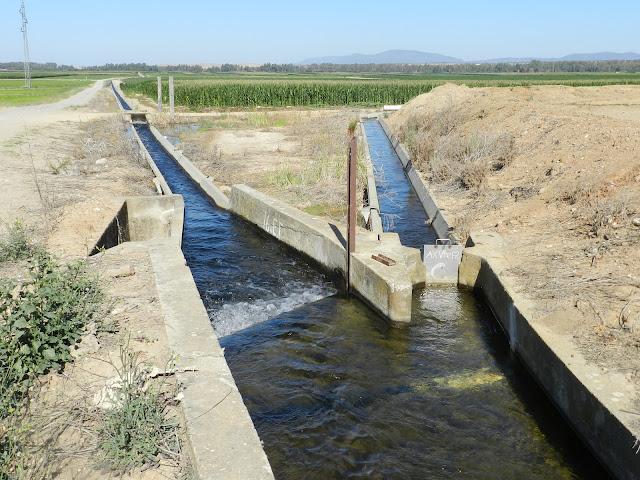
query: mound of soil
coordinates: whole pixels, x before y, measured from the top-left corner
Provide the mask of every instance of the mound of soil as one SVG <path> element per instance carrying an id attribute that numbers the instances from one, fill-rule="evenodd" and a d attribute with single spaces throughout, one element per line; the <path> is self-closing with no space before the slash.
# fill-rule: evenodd
<path id="1" fill-rule="evenodd" d="M 469 231 L 496 231 L 504 237 L 511 268 L 506 274 L 513 277 L 528 297 L 536 302 L 540 317 L 564 310 L 575 324 L 572 335 L 587 357 L 604 368 L 623 372 L 637 385 L 640 357 L 640 86 L 587 87 L 579 88 L 552 86 L 471 89 L 463 86 L 445 85 L 413 100 L 388 118 L 391 128 L 407 145 L 421 174 L 463 238 Z M 509 152 L 496 167 L 494 143 L 485 139 L 509 139 Z M 450 170 L 466 173 L 470 164 L 479 175 L 475 182 L 465 183 Z"/>

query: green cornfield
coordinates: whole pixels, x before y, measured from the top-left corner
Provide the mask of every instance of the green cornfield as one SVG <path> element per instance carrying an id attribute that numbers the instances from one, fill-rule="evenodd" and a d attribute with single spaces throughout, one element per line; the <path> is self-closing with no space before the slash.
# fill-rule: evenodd
<path id="1" fill-rule="evenodd" d="M 436 85 L 432 83 L 420 82 L 378 82 L 336 81 L 259 81 L 255 82 L 239 81 L 187 82 L 175 84 L 175 104 L 193 109 L 201 109 L 209 107 L 220 107 L 224 108 L 270 106 L 268 107 L 308 106 L 378 105 L 403 103 L 420 94 L 430 91 Z M 157 97 L 157 86 L 155 81 L 136 81 L 123 83 L 124 92 L 142 94 L 152 98 Z M 163 91 L 163 101 L 168 101 L 168 88 L 165 84 Z"/>
<path id="2" fill-rule="evenodd" d="M 402 104 L 421 94 L 428 92 L 437 86 L 449 82 L 467 85 L 471 87 L 508 87 L 541 85 L 600 86 L 618 84 L 640 84 L 640 75 L 567 75 L 542 74 L 534 75 L 475 76 L 434 76 L 418 79 L 407 78 L 381 79 L 301 79 L 297 77 L 272 79 L 241 77 L 225 79 L 215 78 L 209 79 L 177 76 L 175 88 L 175 104 L 193 110 L 202 110 L 210 108 L 300 107 L 375 106 L 386 104 Z M 156 79 L 137 79 L 126 80 L 121 86 L 127 94 L 141 94 L 155 101 L 157 94 Z M 168 84 L 166 76 L 163 80 L 163 102 L 168 103 Z"/>

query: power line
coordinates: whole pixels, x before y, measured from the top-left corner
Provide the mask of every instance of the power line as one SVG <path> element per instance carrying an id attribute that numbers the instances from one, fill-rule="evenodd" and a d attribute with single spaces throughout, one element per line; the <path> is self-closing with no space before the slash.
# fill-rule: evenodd
<path id="1" fill-rule="evenodd" d="M 27 25 L 28 23 L 24 1 L 25 0 L 21 0 L 21 7 L 19 11 L 21 15 L 22 19 L 22 23 L 21 30 L 23 34 L 24 60 L 24 72 L 25 88 L 31 88 L 31 75 L 30 58 L 28 38 L 27 31 Z"/>

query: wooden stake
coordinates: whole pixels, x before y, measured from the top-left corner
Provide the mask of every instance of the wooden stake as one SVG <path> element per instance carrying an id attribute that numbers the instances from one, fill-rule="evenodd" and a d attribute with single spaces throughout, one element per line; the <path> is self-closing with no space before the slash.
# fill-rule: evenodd
<path id="1" fill-rule="evenodd" d="M 158 112 L 162 112 L 162 83 L 161 78 L 159 75 L 157 78 L 157 104 Z"/>
<path id="2" fill-rule="evenodd" d="M 169 78 L 169 93 L 170 113 L 172 115 L 174 115 L 175 111 L 174 104 L 174 79 L 171 75 Z"/>

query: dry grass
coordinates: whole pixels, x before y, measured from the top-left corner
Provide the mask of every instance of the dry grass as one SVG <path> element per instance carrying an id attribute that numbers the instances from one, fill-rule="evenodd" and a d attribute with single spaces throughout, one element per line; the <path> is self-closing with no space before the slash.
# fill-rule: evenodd
<path id="1" fill-rule="evenodd" d="M 70 166 L 72 172 L 78 174 L 88 174 L 100 171 L 96 162 L 102 159 L 107 160 L 111 157 L 122 156 L 135 164 L 146 165 L 145 161 L 134 138 L 127 125 L 121 118 L 115 117 L 90 122 L 84 125 L 84 133 L 75 147 L 73 153 L 73 161 Z"/>
<path id="2" fill-rule="evenodd" d="M 488 176 L 492 172 L 500 170 L 510 163 L 515 153 L 514 138 L 506 132 L 495 133 L 476 129 L 469 131 L 464 130 L 464 123 L 468 120 L 460 108 L 450 103 L 432 114 L 416 114 L 411 116 L 399 132 L 402 140 L 408 147 L 416 164 L 420 170 L 427 173 L 428 178 L 431 182 L 449 185 L 453 187 L 477 191 L 483 187 Z"/>
<path id="3" fill-rule="evenodd" d="M 295 165 L 287 164 L 282 166 L 266 175 L 263 182 L 263 187 L 269 190 L 283 193 L 296 205 L 312 213 L 318 213 L 338 221 L 344 220 L 346 213 L 347 155 L 349 142 L 347 132 L 350 121 L 345 119 L 340 121 L 330 118 L 302 120 L 295 124 L 294 135 L 302 142 L 302 152 L 305 158 Z M 366 169 L 362 147 L 363 143 L 359 141 L 357 172 L 357 199 L 363 199 L 366 182 Z"/>

